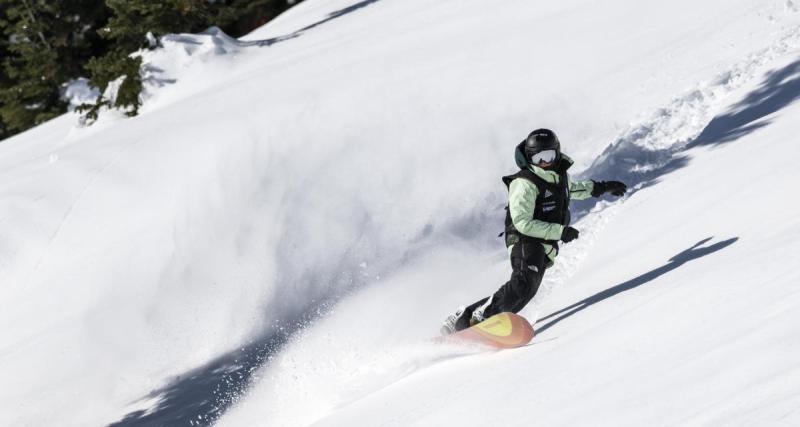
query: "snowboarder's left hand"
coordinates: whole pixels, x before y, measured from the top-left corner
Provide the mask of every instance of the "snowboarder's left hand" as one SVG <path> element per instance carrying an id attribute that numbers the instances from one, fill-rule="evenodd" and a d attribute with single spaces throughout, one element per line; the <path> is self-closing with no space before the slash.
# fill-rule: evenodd
<path id="1" fill-rule="evenodd" d="M 578 238 L 579 236 L 579 231 L 571 226 L 566 226 L 563 230 L 561 235 L 560 240 L 564 242 L 564 243 L 568 243 Z"/>
<path id="2" fill-rule="evenodd" d="M 591 193 L 592 197 L 598 197 L 605 193 L 609 193 L 613 195 L 618 197 L 623 195 L 627 191 L 627 187 L 625 183 L 618 181 L 594 181 L 594 187 Z"/>

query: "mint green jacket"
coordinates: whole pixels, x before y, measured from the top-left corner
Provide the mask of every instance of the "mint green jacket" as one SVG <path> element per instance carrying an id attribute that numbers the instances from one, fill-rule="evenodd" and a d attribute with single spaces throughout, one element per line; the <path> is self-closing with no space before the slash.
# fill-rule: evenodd
<path id="1" fill-rule="evenodd" d="M 551 223 L 533 219 L 535 203 L 539 193 L 535 184 L 523 178 L 516 178 L 509 184 L 509 211 L 514 226 L 520 233 L 532 237 L 547 240 L 559 240 L 564 228 L 563 224 Z M 581 200 L 591 197 L 594 184 L 592 180 L 574 182 L 570 180 L 568 184 L 570 192 L 570 199 Z M 558 183 L 560 178 L 556 172 L 544 169 L 530 164 L 529 169 L 538 176 L 550 183 Z M 558 252 L 552 245 L 543 243 L 546 254 L 550 261 L 548 265 L 552 265 Z M 510 255 L 513 245 L 509 245 L 508 250 Z"/>

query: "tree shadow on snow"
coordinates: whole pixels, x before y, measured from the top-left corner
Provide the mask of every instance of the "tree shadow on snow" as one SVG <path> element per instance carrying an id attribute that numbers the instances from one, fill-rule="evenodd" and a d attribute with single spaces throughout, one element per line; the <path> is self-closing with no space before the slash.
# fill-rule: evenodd
<path id="1" fill-rule="evenodd" d="M 270 46 L 285 41 L 296 38 L 300 36 L 307 31 L 363 8 L 381 0 L 364 0 L 344 8 L 333 12 L 323 19 L 286 35 L 250 42 L 244 42 L 249 45 L 260 46 Z"/>
<path id="2" fill-rule="evenodd" d="M 654 148 L 644 141 L 665 130 L 658 128 L 657 124 L 647 123 L 627 133 L 609 146 L 587 170 L 581 175 L 581 179 L 611 179 L 625 181 L 631 190 L 630 194 L 658 183 L 663 176 L 688 165 L 690 158 L 684 151 L 701 146 L 715 146 L 736 141 L 770 124 L 771 120 L 764 118 L 800 99 L 800 59 L 768 73 L 759 87 L 747 94 L 726 112 L 716 116 L 709 122 L 697 138 L 683 145 L 671 145 L 664 148 Z M 573 203 L 574 218 L 578 219 L 589 212 L 600 199 L 581 200 Z"/>
<path id="3" fill-rule="evenodd" d="M 550 314 L 538 320 L 537 325 L 541 322 L 548 321 L 536 327 L 537 334 L 541 334 L 561 321 L 578 313 L 598 303 L 624 292 L 648 283 L 663 275 L 676 269 L 688 262 L 705 256 L 718 251 L 729 246 L 737 241 L 739 237 L 734 237 L 705 247 L 701 246 L 709 241 L 714 237 L 709 237 L 698 242 L 688 249 L 681 252 L 673 257 L 664 265 L 627 281 L 593 295 Z"/>
<path id="4" fill-rule="evenodd" d="M 274 332 L 242 347 L 221 356 L 200 367 L 187 372 L 175 378 L 166 385 L 151 392 L 141 400 L 155 400 L 159 402 L 152 408 L 132 412 L 124 416 L 122 420 L 112 423 L 110 427 L 209 426 L 215 422 L 246 390 L 254 373 L 270 359 L 272 355 L 276 354 L 298 328 L 274 327 Z"/>

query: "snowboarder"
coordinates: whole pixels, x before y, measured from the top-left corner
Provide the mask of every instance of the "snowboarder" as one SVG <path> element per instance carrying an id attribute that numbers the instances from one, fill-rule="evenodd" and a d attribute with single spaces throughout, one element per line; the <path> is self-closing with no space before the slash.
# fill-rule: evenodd
<path id="1" fill-rule="evenodd" d="M 567 243 L 579 238 L 579 231 L 570 226 L 569 199 L 580 200 L 609 193 L 618 197 L 623 195 L 627 189 L 626 184 L 618 181 L 571 181 L 567 171 L 574 161 L 562 153 L 559 140 L 554 132 L 548 129 L 536 129 L 515 148 L 515 160 L 521 171 L 502 179 L 508 190 L 508 201 L 504 232 L 506 245 L 509 252 L 512 268 L 511 278 L 492 295 L 465 307 L 461 307 L 446 319 L 442 328 L 443 335 L 467 328 L 501 312 L 519 312 L 536 294 L 546 270 L 553 265 L 558 252 L 558 241 Z"/>

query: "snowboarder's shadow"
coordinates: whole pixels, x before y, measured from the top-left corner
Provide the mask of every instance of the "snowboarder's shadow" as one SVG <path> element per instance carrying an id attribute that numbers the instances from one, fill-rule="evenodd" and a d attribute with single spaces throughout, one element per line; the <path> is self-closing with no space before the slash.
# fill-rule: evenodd
<path id="1" fill-rule="evenodd" d="M 700 247 L 714 237 L 708 237 L 698 242 L 688 249 L 681 252 L 670 259 L 668 263 L 644 274 L 595 294 L 550 314 L 538 320 L 536 330 L 537 334 L 544 332 L 561 321 L 593 305 L 624 292 L 645 284 L 683 265 L 687 262 L 710 254 L 720 250 L 736 242 L 739 237 L 735 237 L 704 247 Z"/>

